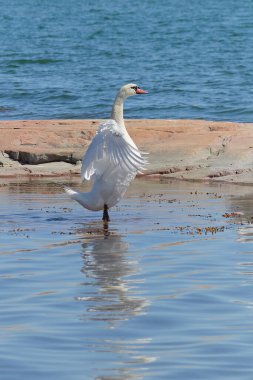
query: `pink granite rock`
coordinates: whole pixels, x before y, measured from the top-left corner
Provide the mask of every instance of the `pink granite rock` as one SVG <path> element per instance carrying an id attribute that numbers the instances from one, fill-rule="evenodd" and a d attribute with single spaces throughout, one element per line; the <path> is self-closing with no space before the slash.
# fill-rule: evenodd
<path id="1" fill-rule="evenodd" d="M 249 183 L 253 183 L 253 124 L 203 121 L 199 120 L 147 120 L 127 120 L 126 125 L 130 135 L 141 150 L 149 152 L 149 165 L 145 174 L 158 175 L 182 179 L 222 181 Z M 0 121 L 0 151 L 8 153 L 9 157 L 5 156 L 0 157 L 0 176 L 31 175 L 63 175 L 76 173 L 80 172 L 80 161 L 96 131 L 101 120 L 32 120 L 28 121 Z"/>

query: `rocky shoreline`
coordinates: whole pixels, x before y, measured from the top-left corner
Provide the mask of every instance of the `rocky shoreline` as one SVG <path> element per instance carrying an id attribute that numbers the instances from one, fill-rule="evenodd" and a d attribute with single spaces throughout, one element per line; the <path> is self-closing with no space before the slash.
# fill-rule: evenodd
<path id="1" fill-rule="evenodd" d="M 126 125 L 130 135 L 140 149 L 149 153 L 149 164 L 144 175 L 158 176 L 188 180 L 215 181 L 222 181 L 245 184 L 253 184 L 253 124 L 246 123 L 215 122 L 200 120 L 142 120 L 127 120 Z M 13 121 L 0 121 L 0 177 L 46 177 L 79 175 L 81 166 L 81 159 L 102 120 L 27 120 Z"/>

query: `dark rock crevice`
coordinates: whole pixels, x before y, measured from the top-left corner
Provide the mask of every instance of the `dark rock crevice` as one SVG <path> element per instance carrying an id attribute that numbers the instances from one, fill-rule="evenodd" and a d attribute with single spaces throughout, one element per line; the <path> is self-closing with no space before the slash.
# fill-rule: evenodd
<path id="1" fill-rule="evenodd" d="M 7 153 L 10 159 L 17 161 L 21 164 L 24 165 L 35 165 L 48 163 L 53 162 L 64 162 L 69 163 L 75 165 L 81 158 L 76 155 L 72 153 L 35 153 L 23 151 L 16 151 L 6 150 L 5 153 Z"/>

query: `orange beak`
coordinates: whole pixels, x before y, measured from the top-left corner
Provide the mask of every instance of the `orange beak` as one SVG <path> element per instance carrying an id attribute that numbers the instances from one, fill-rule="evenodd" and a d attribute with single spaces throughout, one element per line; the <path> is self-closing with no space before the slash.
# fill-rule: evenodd
<path id="1" fill-rule="evenodd" d="M 148 91 L 142 89 L 138 87 L 136 91 L 136 94 L 148 94 Z"/>

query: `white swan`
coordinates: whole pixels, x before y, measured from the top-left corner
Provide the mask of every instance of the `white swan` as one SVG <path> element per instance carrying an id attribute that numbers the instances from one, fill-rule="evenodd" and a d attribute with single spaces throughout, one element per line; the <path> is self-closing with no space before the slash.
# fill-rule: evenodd
<path id="1" fill-rule="evenodd" d="M 111 119 L 100 125 L 96 135 L 89 146 L 83 158 L 82 163 L 81 178 L 87 180 L 93 180 L 93 186 L 91 191 L 85 193 L 66 188 L 65 190 L 71 198 L 75 200 L 87 209 L 95 211 L 103 210 L 103 221 L 109 221 L 108 209 L 118 203 L 125 193 L 131 181 L 135 178 L 136 174 L 144 168 L 147 162 L 129 135 L 124 124 L 123 111 L 123 104 L 126 98 L 138 94 L 146 94 L 147 92 L 138 87 L 136 84 L 127 84 L 120 89 L 115 99 L 112 110 Z"/>

